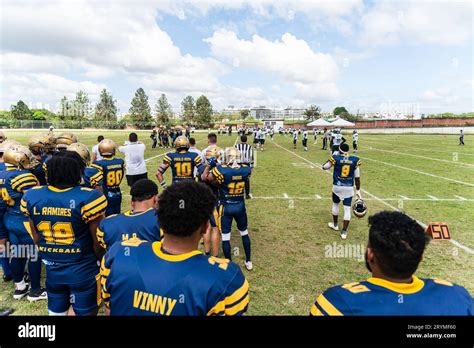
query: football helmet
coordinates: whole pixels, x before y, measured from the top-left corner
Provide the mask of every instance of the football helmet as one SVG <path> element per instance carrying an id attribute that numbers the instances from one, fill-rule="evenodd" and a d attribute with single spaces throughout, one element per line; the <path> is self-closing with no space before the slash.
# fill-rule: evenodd
<path id="1" fill-rule="evenodd" d="M 355 202 L 352 209 L 353 209 L 353 212 L 356 217 L 361 218 L 365 216 L 368 210 L 368 209 L 364 201 L 360 198 L 358 198 Z"/>
<path id="2" fill-rule="evenodd" d="M 34 135 L 29 139 L 28 146 L 31 152 L 35 155 L 41 155 L 43 151 L 45 138 L 43 135 Z"/>
<path id="3" fill-rule="evenodd" d="M 211 145 L 206 151 L 205 155 L 204 153 L 206 159 L 208 159 L 212 157 L 215 157 L 218 161 L 220 158 L 222 150 L 216 145 Z"/>
<path id="4" fill-rule="evenodd" d="M 61 133 L 56 139 L 56 143 L 58 150 L 65 150 L 67 147 L 73 143 L 74 143 L 78 142 L 78 138 L 72 133 Z"/>
<path id="5" fill-rule="evenodd" d="M 176 149 L 178 150 L 181 149 L 189 149 L 190 145 L 189 140 L 187 137 L 183 136 L 178 136 L 180 137 L 177 137 L 174 144 Z"/>
<path id="6" fill-rule="evenodd" d="M 44 133 L 43 136 L 43 140 L 44 146 L 43 151 L 47 154 L 49 154 L 55 151 L 56 149 L 56 139 L 52 133 Z"/>
<path id="7" fill-rule="evenodd" d="M 103 139 L 99 144 L 99 152 L 101 155 L 102 156 L 114 156 L 116 151 L 116 144 L 110 139 Z"/>
<path id="8" fill-rule="evenodd" d="M 0 131 L 0 143 L 3 143 L 7 138 L 4 132 L 2 131 Z"/>
<path id="9" fill-rule="evenodd" d="M 88 166 L 89 165 L 91 160 L 91 156 L 87 146 L 81 143 L 73 143 L 67 147 L 67 151 L 75 152 L 80 155 L 80 156 L 83 160 L 86 166 Z"/>
<path id="10" fill-rule="evenodd" d="M 225 162 L 228 163 L 240 163 L 241 159 L 241 154 L 239 150 L 238 150 L 234 147 L 227 147 L 225 151 Z"/>
<path id="11" fill-rule="evenodd" d="M 5 163 L 23 169 L 27 169 L 31 168 L 34 164 L 34 157 L 32 153 L 27 146 L 20 145 L 12 145 L 4 152 L 3 159 Z"/>
<path id="12" fill-rule="evenodd" d="M 0 153 L 4 153 L 8 148 L 14 145 L 21 145 L 21 143 L 17 141 L 13 140 L 6 140 L 1 143 L 0 144 Z"/>

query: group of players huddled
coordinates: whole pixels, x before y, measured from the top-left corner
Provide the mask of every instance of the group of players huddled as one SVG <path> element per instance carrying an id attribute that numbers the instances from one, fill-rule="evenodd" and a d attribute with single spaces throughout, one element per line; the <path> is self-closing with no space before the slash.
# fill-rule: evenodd
<path id="1" fill-rule="evenodd" d="M 102 139 L 98 145 L 98 154 L 92 162 L 89 150 L 73 133 L 63 133 L 56 137 L 52 131 L 31 138 L 26 147 L 0 133 L 0 243 L 4 281 L 14 281 L 14 298 L 34 301 L 47 299 L 49 315 L 96 315 L 104 302 L 107 315 L 240 315 L 246 312 L 250 301 L 249 283 L 238 265 L 231 261 L 231 227 L 235 219 L 245 252 L 245 268 L 249 271 L 253 269 L 245 199 L 251 198 L 249 186 L 253 158 L 246 134 L 241 134 L 240 143 L 225 149 L 218 148 L 216 134 L 208 133 L 208 147 L 201 153 L 194 148 L 195 141 L 187 133 L 171 139 L 175 150 L 167 153 L 155 175 L 162 189 L 159 195 L 158 185 L 147 179 L 138 180 L 130 187 L 131 211 L 121 212 L 122 199 L 121 184 L 125 168 L 124 160 L 115 157 L 116 145 L 111 139 Z M 330 288 L 319 296 L 310 311 L 311 315 L 450 315 L 473 315 L 473 299 L 463 287 L 438 279 L 419 279 L 414 275 L 428 241 L 423 228 L 414 220 L 399 212 L 381 212 L 369 217 L 369 239 L 365 262 L 373 278 Z M 337 230 L 338 203 L 344 201 L 344 222 L 341 238 L 346 239 L 354 181 L 360 206 L 353 208 L 355 215 L 362 216 L 368 211 L 360 196 L 360 160 L 349 152 L 349 146 L 343 140 L 333 152 L 323 169 L 334 167 L 333 184 L 333 221 L 329 227 Z M 156 134 L 161 146 L 166 146 L 166 128 Z M 45 264 L 46 288 L 41 287 L 41 262 Z M 163 174 L 170 168 L 173 182 L 168 186 Z M 202 239 L 204 243 L 204 253 L 198 250 Z M 224 258 L 217 258 L 221 244 Z"/>

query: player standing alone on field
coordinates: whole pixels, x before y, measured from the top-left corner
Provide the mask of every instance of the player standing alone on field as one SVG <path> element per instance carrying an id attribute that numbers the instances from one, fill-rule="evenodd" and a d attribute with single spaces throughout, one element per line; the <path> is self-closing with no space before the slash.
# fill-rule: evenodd
<path id="1" fill-rule="evenodd" d="M 296 147 L 298 136 L 298 132 L 295 128 L 293 131 L 293 144 L 295 150 L 296 148 Z"/>
<path id="2" fill-rule="evenodd" d="M 465 288 L 441 279 L 420 279 L 414 275 L 422 258 L 428 239 L 423 228 L 414 220 L 400 212 L 392 212 L 381 212 L 369 217 L 369 235 L 365 258 L 366 267 L 373 276 L 364 281 L 335 286 L 327 290 L 318 297 L 310 312 L 311 316 L 360 315 L 381 316 L 438 316 L 442 315 L 459 316 L 474 316 L 474 302 L 471 296 Z"/>
<path id="3" fill-rule="evenodd" d="M 354 130 L 353 133 L 352 137 L 353 139 L 353 147 L 354 153 L 357 153 L 358 149 L 358 134 L 357 130 Z"/>
<path id="4" fill-rule="evenodd" d="M 324 128 L 323 139 L 322 145 L 322 149 L 320 150 L 326 150 L 327 148 L 328 133 L 326 128 Z"/>
<path id="5" fill-rule="evenodd" d="M 317 128 L 313 128 L 313 132 L 314 142 L 315 145 L 317 142 L 317 135 L 318 131 Z"/>
<path id="6" fill-rule="evenodd" d="M 459 141 L 459 145 L 465 145 L 464 142 L 464 134 L 462 128 L 460 131 Z"/>
<path id="7" fill-rule="evenodd" d="M 353 188 L 355 181 L 356 189 L 356 194 L 359 199 L 361 199 L 360 187 L 360 168 L 361 162 L 358 157 L 349 155 L 349 145 L 342 143 L 339 148 L 339 154 L 331 156 L 327 162 L 323 165 L 322 169 L 327 170 L 334 166 L 333 177 L 333 182 L 332 199 L 333 203 L 332 210 L 333 222 L 328 223 L 328 227 L 336 231 L 339 230 L 338 226 L 339 204 L 342 200 L 344 209 L 344 216 L 343 227 L 341 233 L 341 239 L 347 239 L 347 231 L 351 217 L 351 204 L 354 193 Z"/>
<path id="8" fill-rule="evenodd" d="M 307 145 L 308 137 L 308 132 L 306 128 L 303 131 L 302 139 L 302 143 L 304 150 L 304 151 L 308 151 Z"/>

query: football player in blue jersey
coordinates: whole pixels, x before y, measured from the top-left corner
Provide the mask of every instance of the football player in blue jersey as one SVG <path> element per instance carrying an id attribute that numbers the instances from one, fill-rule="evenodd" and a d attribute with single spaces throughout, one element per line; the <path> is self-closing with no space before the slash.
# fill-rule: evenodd
<path id="1" fill-rule="evenodd" d="M 116 215 L 112 215 L 101 221 L 97 233 L 97 237 L 102 247 L 107 250 L 115 243 L 130 239 L 134 237 L 142 240 L 146 240 L 152 242 L 161 240 L 161 234 L 159 221 L 157 218 L 155 210 L 157 206 L 158 198 L 158 186 L 152 181 L 148 179 L 141 179 L 133 184 L 130 192 L 132 200 L 131 204 L 132 210 Z"/>
<path id="2" fill-rule="evenodd" d="M 43 167 L 43 163 L 47 160 L 48 156 L 44 153 L 45 144 L 48 138 L 46 134 L 40 134 L 32 136 L 29 140 L 28 147 L 35 157 L 35 163 L 30 170 L 35 176 L 38 180 L 40 185 L 46 185 L 46 175 Z"/>
<path id="3" fill-rule="evenodd" d="M 217 257 L 219 252 L 220 239 L 220 218 L 218 214 L 219 204 L 219 188 L 206 180 L 208 173 L 204 174 L 207 166 L 199 166 L 198 175 L 199 181 L 204 182 L 211 190 L 216 198 L 215 203 L 215 208 L 210 217 L 210 229 L 203 237 L 205 255 L 211 255 Z M 211 170 L 220 163 L 220 159 L 222 151 L 218 146 L 214 144 L 207 147 L 204 155 L 208 164 L 209 170 Z"/>
<path id="4" fill-rule="evenodd" d="M 52 157 L 48 164 L 48 185 L 32 189 L 25 193 L 21 202 L 21 210 L 28 217 L 33 238 L 38 247 L 39 252 L 46 266 L 46 283 L 48 295 L 48 310 L 50 315 L 67 315 L 70 305 L 76 315 L 93 315 L 97 313 L 100 302 L 98 261 L 103 255 L 103 250 L 96 239 L 96 229 L 105 212 L 107 201 L 104 195 L 99 191 L 80 186 L 85 165 L 77 153 L 69 151 L 64 151 Z"/>
<path id="5" fill-rule="evenodd" d="M 95 164 L 90 164 L 91 156 L 87 146 L 81 143 L 73 143 L 67 147 L 67 151 L 72 151 L 77 153 L 82 159 L 85 165 L 84 173 L 83 175 L 82 186 L 98 190 L 103 192 L 103 176 L 102 167 Z"/>
<path id="6" fill-rule="evenodd" d="M 369 232 L 368 243 L 365 256 L 366 266 L 373 276 L 365 281 L 350 283 L 333 287 L 327 290 L 317 298 L 309 314 L 322 316 L 333 315 L 392 315 L 415 316 L 427 315 L 432 316 L 446 315 L 457 316 L 474 316 L 474 300 L 465 288 L 441 279 L 421 279 L 414 275 L 418 267 L 429 239 L 424 230 L 417 222 L 401 212 L 379 212 L 369 218 Z"/>
<path id="7" fill-rule="evenodd" d="M 231 244 L 230 244 L 232 224 L 233 220 L 237 222 L 237 227 L 241 236 L 246 258 L 245 265 L 248 271 L 253 269 L 251 258 L 251 242 L 248 233 L 248 222 L 245 203 L 245 184 L 251 173 L 251 169 L 248 165 L 240 164 L 240 153 L 235 147 L 225 149 L 225 164 L 218 165 L 208 174 L 209 169 L 206 169 L 205 175 L 206 180 L 219 187 L 219 196 L 220 202 L 219 213 L 222 236 L 222 244 L 224 255 L 227 259 L 231 259 Z"/>
<path id="8" fill-rule="evenodd" d="M 169 167 L 171 167 L 172 173 L 172 183 L 185 180 L 195 180 L 195 169 L 202 165 L 202 159 L 200 155 L 194 152 L 189 152 L 190 142 L 189 144 L 189 139 L 184 136 L 179 136 L 174 143 L 176 150 L 175 152 L 170 152 L 165 155 L 163 162 L 158 168 L 156 175 L 157 180 L 164 189 L 166 186 L 166 182 L 163 175 Z"/>
<path id="9" fill-rule="evenodd" d="M 338 150 L 340 154 L 331 156 L 327 162 L 321 167 L 326 171 L 334 166 L 333 179 L 332 202 L 333 200 L 332 210 L 333 222 L 328 223 L 328 227 L 338 232 L 338 224 L 339 204 L 342 200 L 344 209 L 344 219 L 341 234 L 342 239 L 347 239 L 347 231 L 351 217 L 351 206 L 354 193 L 353 187 L 355 182 L 357 198 L 361 199 L 360 186 L 360 168 L 361 162 L 359 158 L 349 154 L 349 148 L 348 144 L 344 143 L 340 145 Z"/>
<path id="10" fill-rule="evenodd" d="M 8 206 L 6 204 L 0 196 L 0 253 L 4 253 L 6 246 L 6 242 L 8 238 L 8 233 L 4 225 L 4 215 Z M 5 253 L 3 257 L 0 257 L 0 262 L 3 272 L 3 282 L 10 282 L 13 278 L 10 263 L 9 257 Z M 7 141 L 4 133 L 0 131 L 0 172 L 5 171 L 7 167 L 6 166 L 3 160 L 3 155 L 6 149 L 11 145 L 11 141 Z"/>
<path id="11" fill-rule="evenodd" d="M 214 208 L 215 198 L 211 191 L 204 184 L 191 181 L 180 181 L 170 186 L 161 193 L 158 208 L 158 214 L 164 234 L 163 241 L 153 243 L 133 238 L 113 245 L 105 255 L 101 267 L 103 298 L 112 315 L 160 315 L 173 316 L 240 315 L 247 311 L 249 300 L 249 285 L 238 266 L 228 260 L 205 256 L 198 249 L 199 242 L 209 227 L 209 216 Z"/>
<path id="12" fill-rule="evenodd" d="M 99 144 L 99 152 L 103 159 L 93 163 L 102 168 L 103 176 L 103 192 L 107 199 L 108 203 L 106 212 L 106 216 L 109 216 L 113 214 L 119 214 L 121 211 L 122 195 L 120 185 L 123 179 L 125 168 L 124 160 L 115 157 L 116 149 L 115 143 L 109 139 L 104 139 Z"/>
<path id="13" fill-rule="evenodd" d="M 41 267 L 41 261 L 36 250 L 31 236 L 31 232 L 28 220 L 22 213 L 20 209 L 20 202 L 25 192 L 39 184 L 37 178 L 29 171 L 31 163 L 34 161 L 34 157 L 30 150 L 25 146 L 21 145 L 12 145 L 4 153 L 3 159 L 7 170 L 0 172 L 0 188 L 2 199 L 5 203 L 7 207 L 3 220 L 7 232 L 10 245 L 11 257 L 10 263 L 15 285 L 14 299 L 21 299 L 27 295 L 28 301 L 34 301 L 46 299 L 46 291 L 40 287 Z M 24 272 L 27 261 L 31 286 L 24 280 Z"/>

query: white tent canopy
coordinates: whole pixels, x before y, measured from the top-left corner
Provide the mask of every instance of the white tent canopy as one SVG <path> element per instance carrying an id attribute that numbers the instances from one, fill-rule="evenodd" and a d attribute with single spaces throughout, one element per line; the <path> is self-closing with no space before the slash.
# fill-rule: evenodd
<path id="1" fill-rule="evenodd" d="M 307 124 L 307 126 L 313 126 L 324 127 L 331 126 L 332 124 L 326 121 L 322 118 L 320 118 Z"/>
<path id="2" fill-rule="evenodd" d="M 337 127 L 354 127 L 355 125 L 355 124 L 346 120 L 340 118 L 330 123 L 330 126 Z"/>

